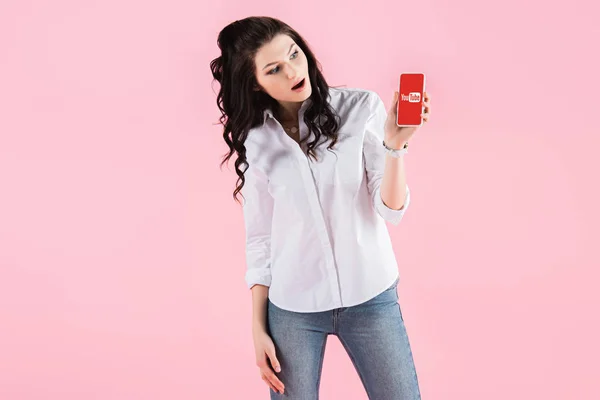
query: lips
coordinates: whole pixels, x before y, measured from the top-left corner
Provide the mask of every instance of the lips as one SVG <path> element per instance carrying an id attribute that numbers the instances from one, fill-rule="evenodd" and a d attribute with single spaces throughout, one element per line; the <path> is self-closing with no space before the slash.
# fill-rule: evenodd
<path id="1" fill-rule="evenodd" d="M 296 83 L 292 88 L 292 90 L 298 89 L 299 88 L 304 84 L 305 78 L 303 78 L 303 79 Z"/>

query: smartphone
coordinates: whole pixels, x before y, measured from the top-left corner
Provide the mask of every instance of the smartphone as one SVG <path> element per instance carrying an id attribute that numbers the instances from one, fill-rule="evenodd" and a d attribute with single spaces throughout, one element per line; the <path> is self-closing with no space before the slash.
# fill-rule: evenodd
<path id="1" fill-rule="evenodd" d="M 425 87 L 425 73 L 401 73 L 399 81 L 399 94 L 397 106 L 397 126 L 402 127 L 408 127 L 421 126 L 423 122 L 421 115 L 424 111 L 423 102 Z"/>

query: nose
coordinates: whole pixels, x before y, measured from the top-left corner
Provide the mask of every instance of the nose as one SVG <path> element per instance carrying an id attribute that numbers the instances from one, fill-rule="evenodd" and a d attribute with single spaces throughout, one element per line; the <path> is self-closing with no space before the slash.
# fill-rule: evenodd
<path id="1" fill-rule="evenodd" d="M 291 65 L 287 64 L 286 63 L 285 73 L 288 78 L 288 79 L 292 80 L 296 78 L 297 74 L 296 70 Z"/>

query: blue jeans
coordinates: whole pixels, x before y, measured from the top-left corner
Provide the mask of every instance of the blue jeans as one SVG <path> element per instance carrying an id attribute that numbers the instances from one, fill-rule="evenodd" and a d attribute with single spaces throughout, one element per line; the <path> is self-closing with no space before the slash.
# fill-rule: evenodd
<path id="1" fill-rule="evenodd" d="M 301 313 L 284 310 L 268 301 L 268 327 L 276 349 L 276 354 L 281 366 L 281 372 L 276 374 L 286 387 L 283 395 L 270 389 L 271 400 L 317 400 L 319 396 L 319 388 L 325 348 L 328 335 L 336 335 L 347 352 L 355 367 L 370 400 L 414 400 L 421 399 L 416 371 L 408 338 L 398 300 L 397 286 L 398 279 L 392 286 L 376 297 L 366 302 L 355 306 L 314 313 Z"/>

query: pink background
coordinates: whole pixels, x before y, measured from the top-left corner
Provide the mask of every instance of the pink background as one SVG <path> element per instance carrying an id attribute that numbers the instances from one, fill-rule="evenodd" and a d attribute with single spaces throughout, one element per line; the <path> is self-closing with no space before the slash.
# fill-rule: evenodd
<path id="1" fill-rule="evenodd" d="M 452 1 L 392 2 L 309 1 L 290 3 L 278 1 L 249 2 L 21 1 L 2 1 L 0 16 L 0 400 L 268 399 L 267 389 L 255 367 L 250 327 L 251 303 L 244 281 L 244 236 L 241 209 L 231 198 L 234 182 L 233 167 L 220 171 L 218 165 L 225 148 L 221 135 L 208 61 L 217 56 L 216 35 L 225 24 L 252 14 L 280 17 L 301 32 L 312 46 L 330 84 L 375 89 L 389 106 L 400 71 L 421 71 L 427 74 L 427 88 L 432 98 L 432 118 L 412 142 L 406 162 L 413 201 L 401 226 L 390 226 L 401 266 L 400 297 L 425 399 L 597 399 L 600 322 L 598 227 L 600 222 L 598 181 L 600 141 L 597 121 L 600 65 L 595 48 L 600 33 L 595 2 Z M 360 381 L 337 339 L 330 338 L 322 380 L 322 399 L 366 400 Z"/>

